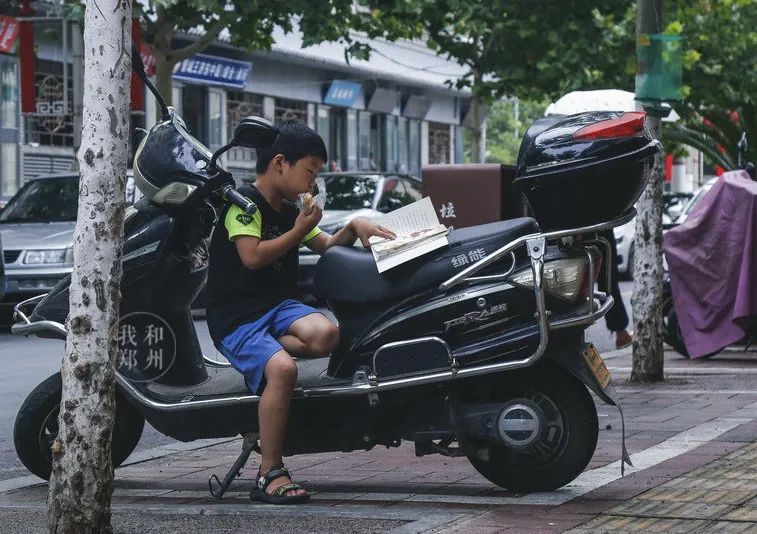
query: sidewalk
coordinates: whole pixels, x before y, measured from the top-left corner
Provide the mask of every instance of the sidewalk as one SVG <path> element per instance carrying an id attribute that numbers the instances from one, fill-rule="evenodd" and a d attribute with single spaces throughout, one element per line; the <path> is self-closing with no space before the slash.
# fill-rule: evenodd
<path id="1" fill-rule="evenodd" d="M 730 352 L 706 361 L 686 361 L 669 352 L 666 356 L 666 382 L 652 386 L 629 385 L 630 350 L 606 354 L 623 403 L 626 420 L 626 442 L 635 466 L 620 478 L 620 419 L 616 408 L 599 403 L 600 437 L 597 450 L 586 472 L 568 486 L 550 493 L 521 495 L 499 489 L 480 476 L 465 459 L 436 456 L 415 457 L 412 443 L 403 443 L 401 447 L 360 452 L 305 455 L 286 459 L 296 478 L 314 494 L 311 504 L 288 509 L 250 503 L 246 495 L 252 487 L 256 455 L 222 500 L 216 501 L 208 494 L 207 479 L 214 473 L 222 477 L 238 455 L 240 439 L 199 444 L 185 444 L 127 461 L 127 465 L 117 470 L 112 519 L 117 532 L 193 532 L 210 529 L 216 532 L 388 532 L 574 532 L 757 532 L 757 352 Z M 0 532 L 45 532 L 46 485 L 35 483 L 0 493 Z"/>

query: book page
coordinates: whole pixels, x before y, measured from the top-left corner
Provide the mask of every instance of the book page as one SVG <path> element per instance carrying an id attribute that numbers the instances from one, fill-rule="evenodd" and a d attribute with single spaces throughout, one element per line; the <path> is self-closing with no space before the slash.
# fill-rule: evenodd
<path id="1" fill-rule="evenodd" d="M 448 230 L 444 225 L 439 223 L 437 215 L 430 198 L 426 197 L 420 200 L 375 219 L 374 222 L 394 232 L 398 237 L 393 240 L 387 240 L 375 236 L 370 238 L 371 248 L 379 272 L 383 272 L 389 269 L 448 244 L 447 236 Z"/>
<path id="2" fill-rule="evenodd" d="M 389 213 L 375 219 L 376 223 L 385 227 L 393 232 L 399 237 L 405 237 L 409 236 L 415 232 L 436 227 L 439 223 L 436 213 L 431 200 L 428 196 L 420 200 Z"/>

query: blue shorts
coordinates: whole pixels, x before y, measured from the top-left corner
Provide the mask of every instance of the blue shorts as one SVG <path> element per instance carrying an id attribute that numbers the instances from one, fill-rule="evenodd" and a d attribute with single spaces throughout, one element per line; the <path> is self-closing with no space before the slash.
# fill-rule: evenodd
<path id="1" fill-rule="evenodd" d="M 242 325 L 221 340 L 219 350 L 224 355 L 234 368 L 244 375 L 248 389 L 255 394 L 260 394 L 265 386 L 264 370 L 269 360 L 283 348 L 277 340 L 287 332 L 290 327 L 296 320 L 314 313 L 321 313 L 315 309 L 294 300 L 286 300 L 272 309 L 256 321 Z"/>

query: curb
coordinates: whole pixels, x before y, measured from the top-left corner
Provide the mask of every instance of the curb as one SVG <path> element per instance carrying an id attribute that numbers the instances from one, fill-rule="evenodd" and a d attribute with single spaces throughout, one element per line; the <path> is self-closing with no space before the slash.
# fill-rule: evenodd
<path id="1" fill-rule="evenodd" d="M 190 442 L 179 442 L 147 449 L 130 455 L 127 459 L 119 468 L 139 464 L 185 452 L 207 448 L 217 445 L 234 441 L 241 438 L 235 438 L 203 439 Z M 47 484 L 47 481 L 40 478 L 34 475 L 28 475 L 0 481 L 0 493 L 5 493 L 23 488 L 40 484 Z"/>

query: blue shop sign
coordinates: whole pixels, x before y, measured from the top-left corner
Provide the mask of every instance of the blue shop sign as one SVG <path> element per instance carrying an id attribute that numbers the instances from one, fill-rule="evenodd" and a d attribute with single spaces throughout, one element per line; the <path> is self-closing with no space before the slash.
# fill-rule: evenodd
<path id="1" fill-rule="evenodd" d="M 219 85 L 239 89 L 244 89 L 252 67 L 252 63 L 202 54 L 197 54 L 192 57 L 178 63 L 174 69 L 173 78 L 177 80 L 214 85 Z"/>
<path id="2" fill-rule="evenodd" d="M 324 103 L 330 105 L 346 107 L 352 106 L 360 94 L 361 88 L 361 84 L 342 80 L 334 80 L 330 85 L 328 90 L 324 99 Z"/>

